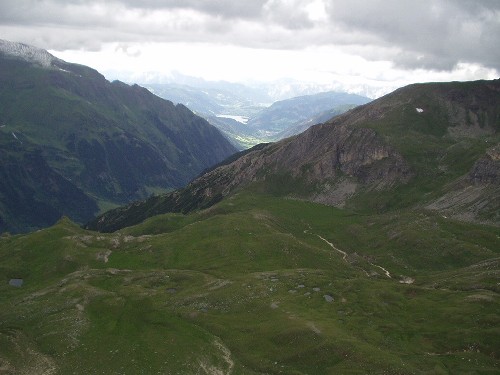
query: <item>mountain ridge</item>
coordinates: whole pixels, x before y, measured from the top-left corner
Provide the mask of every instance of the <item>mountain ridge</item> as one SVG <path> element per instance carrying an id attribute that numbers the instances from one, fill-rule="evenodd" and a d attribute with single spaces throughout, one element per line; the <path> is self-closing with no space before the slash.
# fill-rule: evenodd
<path id="1" fill-rule="evenodd" d="M 358 105 L 368 103 L 371 99 L 359 95 L 333 91 L 324 91 L 275 101 L 270 104 L 263 104 L 265 99 L 270 102 L 271 98 L 259 97 L 257 89 L 247 88 L 248 98 L 243 98 L 240 93 L 231 91 L 231 86 L 225 89 L 205 88 L 171 84 L 146 85 L 151 91 L 168 100 L 178 103 L 182 103 L 204 118 L 224 133 L 229 140 L 239 148 L 248 148 L 260 143 L 276 141 L 301 132 L 310 126 L 330 118 Z M 332 113 L 330 117 L 325 117 L 324 112 Z"/>
<path id="2" fill-rule="evenodd" d="M 0 50 L 0 135 L 4 139 L 17 137 L 27 147 L 40 149 L 36 154 L 40 161 L 69 183 L 63 185 L 69 188 L 71 184 L 94 202 L 93 214 L 97 213 L 97 202 L 101 208 L 121 204 L 145 197 L 154 192 L 171 190 L 183 186 L 203 170 L 233 154 L 236 150 L 217 129 L 182 105 L 175 105 L 156 96 L 137 85 L 128 85 L 119 81 L 110 82 L 95 70 L 82 65 L 68 63 L 51 56 L 48 52 L 20 44 L 5 42 Z M 11 197 L 3 197 L 4 211 L 0 214 L 4 223 L 14 222 L 16 208 Z M 62 206 L 57 202 L 59 215 L 67 215 L 80 222 L 90 220 L 89 212 L 83 219 L 77 209 L 61 210 Z M 23 153 L 28 150 L 9 148 L 4 150 L 4 157 L 21 162 Z M 42 193 L 41 181 L 26 180 L 34 194 L 38 189 Z M 45 223 L 47 218 L 32 217 L 26 228 L 36 228 L 37 219 Z M 11 227 L 7 225 L 0 230 L 21 231 L 22 227 Z M 53 200 L 40 194 L 36 200 L 40 202 Z M 11 173 L 4 169 L 3 174 Z"/>
<path id="3" fill-rule="evenodd" d="M 63 61 L 50 54 L 48 51 L 29 45 L 21 43 L 12 42 L 0 39 L 0 53 L 4 53 L 13 57 L 19 58 L 25 61 L 38 64 L 44 67 L 51 67 L 54 62 L 59 62 L 63 63 Z"/>
<path id="4" fill-rule="evenodd" d="M 161 197 L 155 197 L 143 203 L 151 215 L 172 211 L 188 212 L 194 208 L 205 208 L 245 186 L 264 183 L 265 189 L 298 198 L 357 210 L 382 211 L 397 207 L 406 207 L 426 201 L 428 206 L 432 207 L 432 199 L 438 199 L 450 191 L 450 184 L 468 174 L 476 161 L 487 156 L 488 144 L 497 144 L 500 125 L 500 80 L 457 83 L 433 83 L 407 86 L 370 103 L 356 108 L 325 123 L 314 126 L 301 134 L 247 153 L 231 163 L 218 168 L 196 179 L 183 190 Z M 132 206 L 136 221 L 126 215 L 127 207 L 107 213 L 90 224 L 87 228 L 104 229 L 108 220 L 112 230 L 120 229 L 118 222 L 122 219 L 122 225 L 140 222 L 140 205 L 136 204 Z M 483 211 L 495 223 L 498 219 L 494 214 L 498 207 L 483 207 L 478 211 L 467 206 L 473 219 Z M 481 201 L 495 201 L 499 189 L 485 179 L 481 183 L 492 185 Z M 493 168 L 496 172 L 499 160 L 492 160 Z"/>

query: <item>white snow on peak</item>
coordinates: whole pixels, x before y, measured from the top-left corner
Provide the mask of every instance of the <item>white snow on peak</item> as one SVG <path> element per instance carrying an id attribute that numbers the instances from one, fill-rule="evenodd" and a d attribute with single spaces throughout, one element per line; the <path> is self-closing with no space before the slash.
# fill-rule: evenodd
<path id="1" fill-rule="evenodd" d="M 0 39 L 0 52 L 19 58 L 29 62 L 36 63 L 44 67 L 50 67 L 54 61 L 59 60 L 45 50 L 34 47 L 26 44 L 13 42 L 8 41 Z"/>
<path id="2" fill-rule="evenodd" d="M 418 113 L 421 113 L 425 111 L 421 108 L 415 108 Z"/>

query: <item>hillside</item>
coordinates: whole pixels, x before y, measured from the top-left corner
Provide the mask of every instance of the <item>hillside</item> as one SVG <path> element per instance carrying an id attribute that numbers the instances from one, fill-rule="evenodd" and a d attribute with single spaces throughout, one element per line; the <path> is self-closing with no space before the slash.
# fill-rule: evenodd
<path id="1" fill-rule="evenodd" d="M 500 207 L 499 168 L 498 148 L 500 124 L 500 80 L 459 83 L 444 83 L 412 85 L 398 90 L 369 104 L 356 108 L 323 124 L 314 126 L 301 134 L 244 154 L 238 159 L 200 176 L 184 189 L 108 212 L 89 224 L 88 228 L 110 231 L 138 223 L 152 215 L 169 212 L 189 212 L 195 209 L 208 207 L 239 190 L 249 188 L 282 196 L 304 199 L 360 212 L 373 213 L 420 207 L 426 207 L 463 220 L 492 223 L 498 226 Z"/>
<path id="2" fill-rule="evenodd" d="M 152 94 L 147 90 L 136 85 L 130 86 L 120 82 L 109 82 L 95 70 L 79 65 L 67 63 L 51 55 L 46 51 L 22 44 L 0 41 L 0 136 L 1 148 L 0 232 L 32 230 L 52 224 L 64 214 L 79 222 L 84 222 L 103 209 L 146 197 L 157 192 L 163 192 L 182 187 L 203 170 L 221 161 L 236 151 L 218 130 L 183 106 L 175 105 Z"/>
<path id="3" fill-rule="evenodd" d="M 5 374 L 31 373 L 103 373 L 255 374 L 494 374 L 499 368 L 499 310 L 499 228 L 458 222 L 420 209 L 374 215 L 361 215 L 323 205 L 249 192 L 240 192 L 208 209 L 187 215 L 169 214 L 154 217 L 137 226 L 111 234 L 86 231 L 66 220 L 48 229 L 28 235 L 0 237 L 0 363 Z"/>
<path id="4" fill-rule="evenodd" d="M 255 116 L 249 119 L 247 125 L 256 131 L 265 139 L 270 140 L 278 140 L 283 138 L 281 134 L 293 128 L 308 122 L 310 126 L 320 122 L 313 122 L 314 118 L 319 116 L 326 111 L 332 111 L 335 113 L 325 120 L 342 113 L 355 106 L 368 103 L 370 99 L 359 95 L 337 92 L 323 92 L 312 95 L 307 95 L 276 102 L 269 107 L 262 110 Z"/>
<path id="5" fill-rule="evenodd" d="M 0 235 L 0 352 L 0 367 L 5 374 L 32 373 L 119 373 L 123 374 L 154 373 L 255 375 L 260 374 L 495 374 L 500 366 L 500 289 L 498 145 L 500 81 L 412 85 L 276 144 L 264 144 L 241 152 L 208 169 L 184 189 L 143 200 L 108 212 L 87 226 L 102 232 L 87 230 L 64 218 L 54 226 L 26 235 Z"/>

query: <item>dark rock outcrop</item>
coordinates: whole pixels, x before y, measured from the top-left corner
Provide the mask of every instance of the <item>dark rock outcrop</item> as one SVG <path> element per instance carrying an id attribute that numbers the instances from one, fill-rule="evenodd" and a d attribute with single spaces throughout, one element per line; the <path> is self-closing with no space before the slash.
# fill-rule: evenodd
<path id="1" fill-rule="evenodd" d="M 493 184 L 500 185 L 500 144 L 486 151 L 486 155 L 475 163 L 468 175 L 469 181 L 474 184 Z"/>

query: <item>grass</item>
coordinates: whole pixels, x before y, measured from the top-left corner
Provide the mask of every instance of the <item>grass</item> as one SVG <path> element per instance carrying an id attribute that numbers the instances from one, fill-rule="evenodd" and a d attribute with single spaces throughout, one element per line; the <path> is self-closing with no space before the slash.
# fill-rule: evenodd
<path id="1" fill-rule="evenodd" d="M 143 223 L 109 235 L 85 231 L 65 219 L 49 229 L 26 235 L 0 237 L 0 301 L 0 336 L 2 365 L 14 372 L 42 372 L 52 366 L 56 373 L 162 373 L 303 374 L 462 373 L 481 374 L 496 373 L 499 364 L 498 238 L 499 228 L 458 223 L 424 211 L 408 211 L 378 215 L 364 215 L 311 203 L 246 192 L 242 192 L 209 209 L 188 215 L 170 214 L 153 217 Z M 20 289 L 6 285 L 10 277 L 22 277 L 26 283 Z M 347 262 L 318 235 L 348 253 Z M 414 284 L 400 284 L 402 275 L 414 278 Z M 392 274 L 390 279 L 374 264 L 382 266 Z"/>

